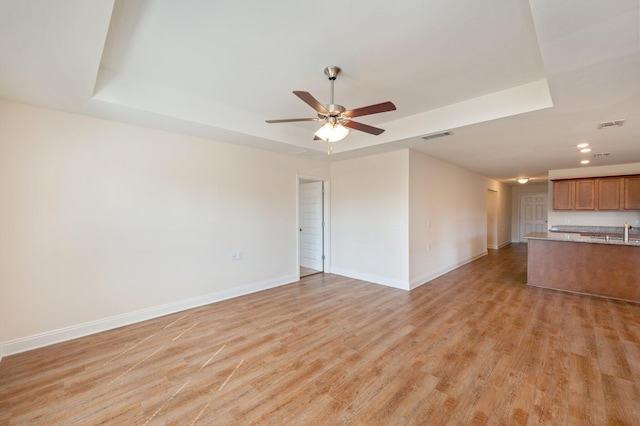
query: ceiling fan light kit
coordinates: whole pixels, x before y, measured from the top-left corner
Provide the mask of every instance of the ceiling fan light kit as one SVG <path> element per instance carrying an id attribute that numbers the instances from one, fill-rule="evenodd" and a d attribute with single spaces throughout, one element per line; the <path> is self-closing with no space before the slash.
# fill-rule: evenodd
<path id="1" fill-rule="evenodd" d="M 330 143 L 339 141 L 345 138 L 349 134 L 349 129 L 345 127 L 340 124 L 335 124 L 327 122 L 314 133 L 318 138 Z"/>
<path id="2" fill-rule="evenodd" d="M 343 106 L 334 103 L 334 83 L 341 69 L 336 66 L 329 66 L 324 69 L 324 73 L 328 78 L 330 82 L 330 101 L 328 105 L 323 105 L 313 97 L 310 93 L 302 91 L 293 91 L 293 93 L 310 106 L 317 112 L 318 118 L 283 119 L 277 120 L 266 120 L 267 123 L 277 123 L 311 121 L 322 121 L 326 122 L 315 133 L 315 138 L 329 143 L 328 155 L 332 152 L 331 143 L 344 139 L 349 133 L 349 129 L 353 129 L 375 135 L 381 134 L 385 130 L 350 120 L 351 118 L 396 110 L 395 105 L 389 101 L 378 104 L 371 105 L 351 110 L 347 110 Z"/>

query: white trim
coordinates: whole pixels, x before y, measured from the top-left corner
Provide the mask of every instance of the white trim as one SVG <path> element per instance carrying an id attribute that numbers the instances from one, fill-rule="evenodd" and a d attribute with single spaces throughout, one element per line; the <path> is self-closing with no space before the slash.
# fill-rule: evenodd
<path id="1" fill-rule="evenodd" d="M 464 265 L 472 262 L 488 254 L 486 250 L 482 252 L 465 260 L 463 260 L 451 266 L 443 268 L 436 272 L 416 279 L 412 280 L 410 284 L 410 291 L 438 277 L 454 270 Z"/>
<path id="2" fill-rule="evenodd" d="M 332 272 L 334 274 L 365 281 L 386 286 L 404 290 L 409 290 L 409 283 L 405 281 L 399 280 L 363 273 L 353 271 L 341 268 L 334 268 Z"/>
<path id="3" fill-rule="evenodd" d="M 298 273 L 273 279 L 259 282 L 231 289 L 224 290 L 175 302 L 118 315 L 111 317 L 71 326 L 9 341 L 0 343 L 0 361 L 3 356 L 10 355 L 82 337 L 116 328 L 178 312 L 264 290 L 292 283 L 299 280 Z"/>
<path id="4" fill-rule="evenodd" d="M 513 243 L 511 242 L 513 241 L 508 240 L 498 245 L 498 249 L 504 248 L 505 247 Z"/>

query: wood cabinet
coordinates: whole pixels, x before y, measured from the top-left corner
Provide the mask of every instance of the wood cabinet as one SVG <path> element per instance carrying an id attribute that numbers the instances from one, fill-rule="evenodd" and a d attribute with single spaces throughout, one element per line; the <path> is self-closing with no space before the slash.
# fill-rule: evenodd
<path id="1" fill-rule="evenodd" d="M 640 275 L 631 265 L 637 265 L 640 261 L 640 247 L 628 245 L 605 244 L 537 239 L 530 239 L 528 245 L 528 263 L 527 272 L 528 276 L 527 285 L 535 286 L 620 299 L 631 301 L 640 302 Z"/>
<path id="2" fill-rule="evenodd" d="M 597 201 L 598 199 L 597 208 L 599 210 L 620 210 L 622 207 L 622 184 L 623 178 L 619 177 L 609 177 L 605 178 L 601 178 L 597 179 Z"/>
<path id="3" fill-rule="evenodd" d="M 575 210 L 595 210 L 595 193 L 596 179 L 579 179 L 575 181 Z"/>
<path id="4" fill-rule="evenodd" d="M 632 175 L 628 176 L 620 176 L 553 180 L 553 210 L 566 210 L 589 211 L 599 210 L 604 211 L 640 210 L 640 175 Z"/>
<path id="5" fill-rule="evenodd" d="M 554 191 L 553 196 L 553 206 L 554 210 L 574 210 L 574 196 L 575 180 L 561 180 L 559 181 L 554 181 L 553 184 Z"/>
<path id="6" fill-rule="evenodd" d="M 640 175 L 636 175 L 634 176 L 629 176 L 623 177 L 623 193 L 624 201 L 623 208 L 626 210 L 640 210 Z"/>

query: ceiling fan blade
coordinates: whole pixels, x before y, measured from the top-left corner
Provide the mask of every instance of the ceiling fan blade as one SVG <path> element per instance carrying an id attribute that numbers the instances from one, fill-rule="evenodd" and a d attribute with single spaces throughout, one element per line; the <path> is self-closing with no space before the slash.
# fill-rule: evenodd
<path id="1" fill-rule="evenodd" d="M 279 123 L 294 122 L 313 121 L 317 121 L 322 120 L 319 118 L 296 118 L 292 119 L 285 119 L 269 120 L 265 120 L 267 124 L 268 123 Z"/>
<path id="2" fill-rule="evenodd" d="M 328 114 L 329 112 L 320 102 L 313 97 L 310 93 L 302 91 L 293 91 L 293 93 L 310 106 L 319 113 Z"/>
<path id="3" fill-rule="evenodd" d="M 381 103 L 367 106 L 351 110 L 344 112 L 344 115 L 351 118 L 361 116 L 368 115 L 385 112 L 396 110 L 395 105 L 391 102 L 388 101 Z"/>
<path id="4" fill-rule="evenodd" d="M 386 130 L 378 128 L 361 123 L 352 121 L 344 121 L 342 124 L 346 127 L 365 132 L 370 134 L 377 135 L 381 134 Z"/>

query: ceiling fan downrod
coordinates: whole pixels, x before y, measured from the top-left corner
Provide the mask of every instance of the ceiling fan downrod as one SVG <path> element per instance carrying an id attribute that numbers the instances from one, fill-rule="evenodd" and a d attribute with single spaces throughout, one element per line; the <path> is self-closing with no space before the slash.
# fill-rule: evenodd
<path id="1" fill-rule="evenodd" d="M 341 69 L 336 66 L 329 66 L 324 69 L 325 76 L 326 74 L 330 82 L 330 101 L 328 106 L 331 107 L 334 105 L 334 83 Z M 334 108 L 326 108 L 330 111 Z"/>

